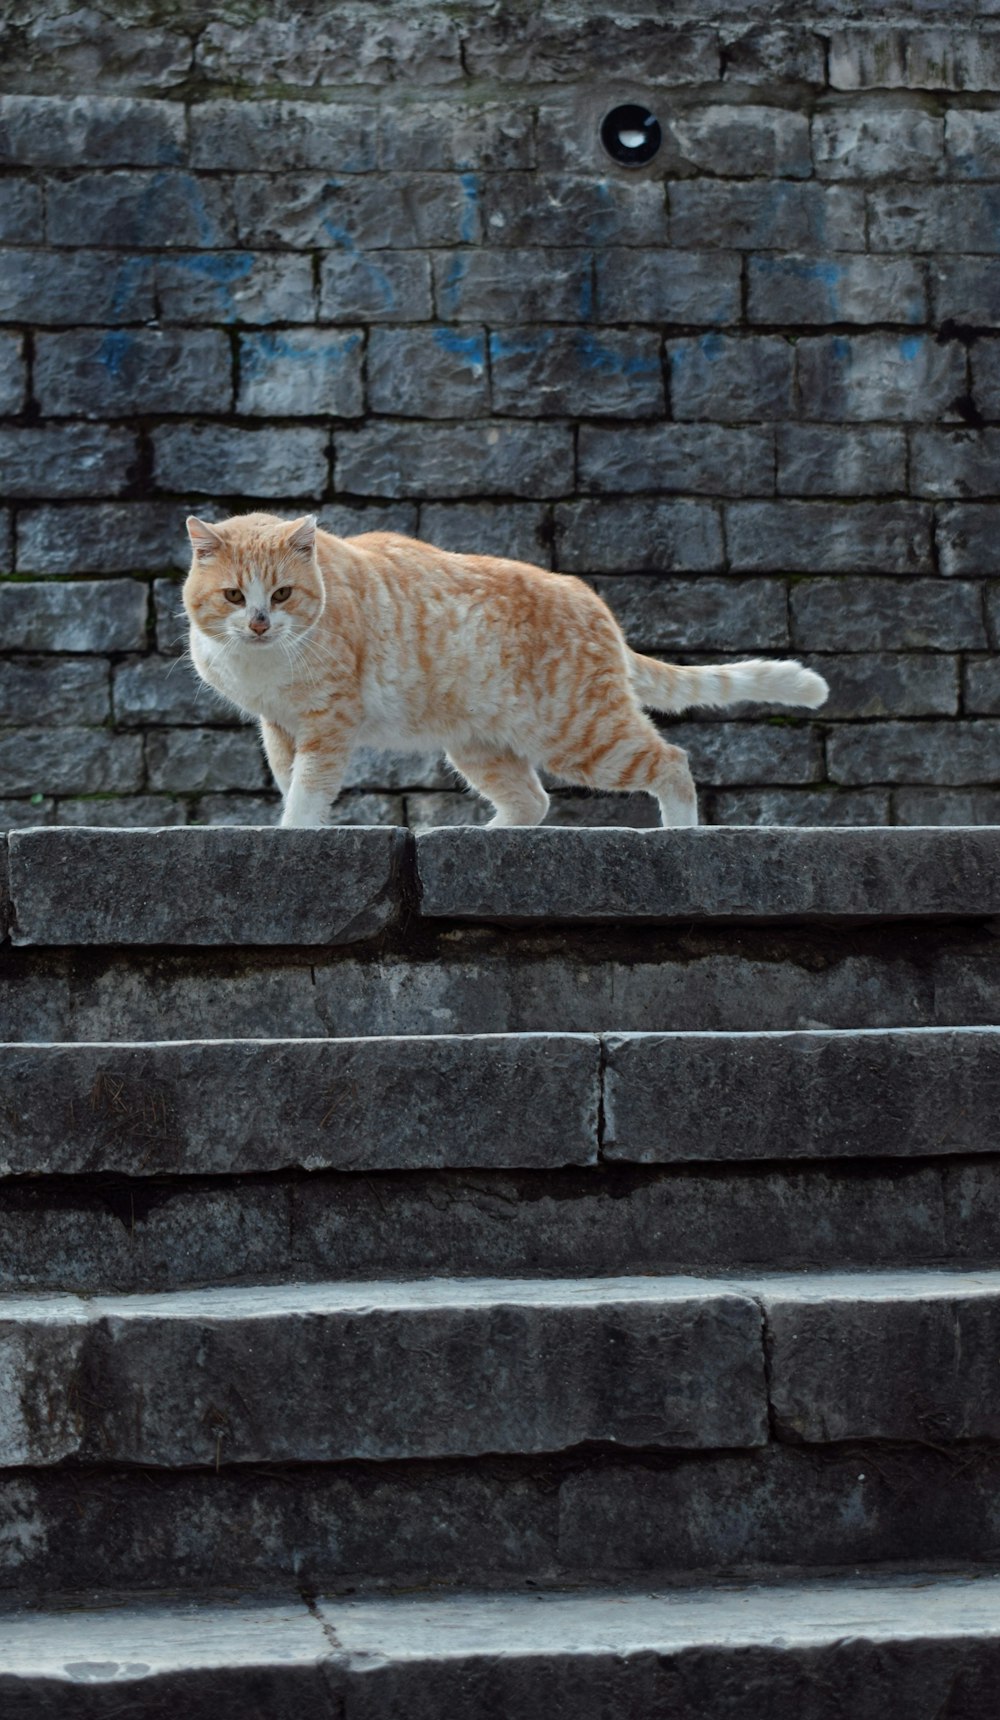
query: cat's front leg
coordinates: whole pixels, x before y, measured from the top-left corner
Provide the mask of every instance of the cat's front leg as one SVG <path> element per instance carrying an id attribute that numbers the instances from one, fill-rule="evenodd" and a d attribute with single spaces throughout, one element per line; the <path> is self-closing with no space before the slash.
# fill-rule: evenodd
<path id="1" fill-rule="evenodd" d="M 287 797 L 291 783 L 294 754 L 294 745 L 291 735 L 279 726 L 261 718 L 260 723 L 261 738 L 270 769 L 283 797 Z"/>
<path id="2" fill-rule="evenodd" d="M 283 828 L 313 828 L 328 824 L 330 808 L 343 783 L 354 741 L 354 729 L 327 729 L 297 737 L 289 787 L 286 793 L 280 824 Z"/>

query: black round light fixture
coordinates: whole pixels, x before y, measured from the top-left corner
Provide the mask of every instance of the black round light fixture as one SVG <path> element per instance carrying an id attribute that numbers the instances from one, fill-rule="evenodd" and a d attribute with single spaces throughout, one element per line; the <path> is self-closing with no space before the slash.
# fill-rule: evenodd
<path id="1" fill-rule="evenodd" d="M 659 122 L 650 110 L 640 104 L 622 104 L 611 110 L 602 122 L 600 134 L 605 149 L 614 160 L 625 166 L 643 166 L 654 158 L 662 143 L 662 132 Z"/>

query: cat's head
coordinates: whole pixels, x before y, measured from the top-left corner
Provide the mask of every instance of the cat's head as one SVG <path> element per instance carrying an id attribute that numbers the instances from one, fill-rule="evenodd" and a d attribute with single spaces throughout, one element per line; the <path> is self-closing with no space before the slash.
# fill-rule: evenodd
<path id="1" fill-rule="evenodd" d="M 249 514 L 210 524 L 190 515 L 186 523 L 192 547 L 192 565 L 183 589 L 184 604 L 191 622 L 218 643 L 238 643 L 254 651 L 291 643 L 314 624 L 324 608 L 325 591 L 316 560 L 316 517 L 311 515 L 288 523 L 266 514 Z"/>

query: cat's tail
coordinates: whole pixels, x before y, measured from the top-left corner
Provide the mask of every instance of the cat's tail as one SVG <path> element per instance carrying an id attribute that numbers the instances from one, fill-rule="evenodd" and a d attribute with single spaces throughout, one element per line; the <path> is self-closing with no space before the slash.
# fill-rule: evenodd
<path id="1" fill-rule="evenodd" d="M 788 660 L 752 660 L 724 665 L 690 667 L 673 665 L 629 651 L 629 671 L 637 697 L 643 706 L 661 712 L 679 712 L 695 706 L 722 707 L 746 701 L 817 707 L 825 703 L 829 690 L 828 685 L 820 675 L 796 662 Z"/>

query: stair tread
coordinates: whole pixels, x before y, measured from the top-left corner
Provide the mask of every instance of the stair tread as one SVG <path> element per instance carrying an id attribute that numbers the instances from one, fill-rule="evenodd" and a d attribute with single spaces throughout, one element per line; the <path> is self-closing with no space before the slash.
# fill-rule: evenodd
<path id="1" fill-rule="evenodd" d="M 311 1607 L 295 1595 L 238 1598 L 119 1597 L 112 1593 L 71 1599 L 65 1610 L 15 1607 L 0 1611 L 0 1676 L 51 1677 L 90 1684 L 136 1682 L 166 1671 L 222 1666 L 294 1665 L 327 1661 L 362 1671 L 375 1657 L 407 1663 L 563 1655 L 592 1657 L 768 1645 L 785 1652 L 843 1642 L 896 1643 L 977 1638 L 1000 1642 L 1000 1574 L 907 1572 L 895 1575 L 846 1576 L 643 1590 L 614 1589 L 462 1593 L 358 1597 L 317 1597 Z"/>

